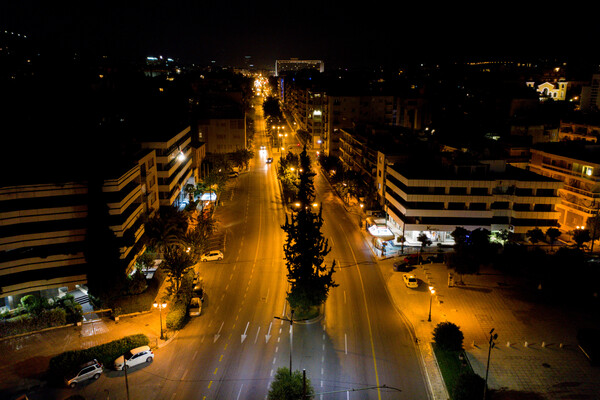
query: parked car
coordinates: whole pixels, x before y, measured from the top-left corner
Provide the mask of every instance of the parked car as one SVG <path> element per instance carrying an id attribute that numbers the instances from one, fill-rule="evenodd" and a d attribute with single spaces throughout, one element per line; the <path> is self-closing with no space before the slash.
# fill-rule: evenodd
<path id="1" fill-rule="evenodd" d="M 89 379 L 97 380 L 103 372 L 103 366 L 98 360 L 94 359 L 81 365 L 67 374 L 64 379 L 66 385 L 73 388 L 79 383 Z"/>
<path id="2" fill-rule="evenodd" d="M 230 171 L 228 175 L 229 177 L 230 178 L 234 178 L 239 176 L 239 173 L 236 171 L 231 171 L 231 173 Z"/>
<path id="3" fill-rule="evenodd" d="M 393 266 L 394 271 L 400 271 L 407 272 L 412 269 L 410 265 L 406 261 L 402 260 L 394 263 Z"/>
<path id="4" fill-rule="evenodd" d="M 154 355 L 149 346 L 142 346 L 130 350 L 123 355 L 117 358 L 114 362 L 114 368 L 117 370 L 121 370 L 126 369 L 145 363 L 150 363 L 153 361 Z"/>
<path id="5" fill-rule="evenodd" d="M 405 261 L 410 265 L 414 265 L 422 263 L 426 261 L 423 256 L 416 254 L 412 254 L 406 257 L 405 257 L 404 261 Z"/>
<path id="6" fill-rule="evenodd" d="M 274 158 L 270 157 L 266 159 L 266 163 L 272 163 L 273 159 Z"/>
<path id="7" fill-rule="evenodd" d="M 427 262 L 434 263 L 440 263 L 444 262 L 444 254 L 442 253 L 435 253 L 437 254 L 427 256 L 426 259 Z"/>
<path id="8" fill-rule="evenodd" d="M 195 284 L 193 288 L 193 294 L 197 297 L 203 302 L 204 300 L 205 291 L 204 290 L 201 283 L 197 283 L 199 284 Z"/>
<path id="9" fill-rule="evenodd" d="M 218 250 L 215 250 L 207 252 L 201 256 L 201 260 L 202 262 L 218 260 L 222 260 L 223 258 L 223 253 Z"/>
<path id="10" fill-rule="evenodd" d="M 201 314 L 202 306 L 202 302 L 199 297 L 194 297 L 190 300 L 189 309 L 189 317 L 198 316 Z"/>
<path id="11" fill-rule="evenodd" d="M 418 282 L 417 278 L 413 275 L 407 274 L 403 274 L 403 278 L 405 285 L 409 288 L 417 288 L 418 286 Z"/>

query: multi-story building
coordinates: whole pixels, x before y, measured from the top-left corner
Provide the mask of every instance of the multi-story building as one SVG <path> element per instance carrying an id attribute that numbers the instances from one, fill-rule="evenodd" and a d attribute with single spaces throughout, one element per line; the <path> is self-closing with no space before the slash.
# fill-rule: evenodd
<path id="1" fill-rule="evenodd" d="M 561 120 L 558 135 L 558 141 L 573 140 L 578 140 L 590 142 L 598 142 L 600 137 L 600 121 L 589 122 L 569 121 Z"/>
<path id="2" fill-rule="evenodd" d="M 594 74 L 591 79 L 590 84 L 582 86 L 581 92 L 580 105 L 581 110 L 586 111 L 598 111 L 600 108 L 600 74 Z"/>
<path id="3" fill-rule="evenodd" d="M 388 216 L 388 227 L 397 236 L 404 236 L 408 242 L 418 244 L 417 236 L 424 231 L 434 243 L 452 242 L 451 233 L 457 226 L 470 230 L 484 228 L 491 232 L 505 229 L 516 234 L 523 236 L 527 231 L 537 227 L 543 229 L 556 226 L 559 214 L 556 210 L 556 205 L 560 202 L 558 191 L 562 185 L 560 181 L 507 165 L 503 161 L 443 164 L 430 159 L 415 163 L 388 164 L 385 173 L 385 210 Z"/>
<path id="4" fill-rule="evenodd" d="M 388 95 L 373 95 L 369 94 L 359 95 L 351 95 L 331 94 L 327 96 L 327 105 L 325 109 L 328 114 L 326 119 L 327 125 L 323 135 L 323 152 L 327 155 L 339 155 L 340 140 L 343 135 L 342 130 L 354 129 L 358 125 L 372 124 L 377 125 L 394 125 L 395 121 L 394 96 Z"/>
<path id="5" fill-rule="evenodd" d="M 285 107 L 290 113 L 294 121 L 295 127 L 298 133 L 310 148 L 321 150 L 323 149 L 323 139 L 326 133 L 327 127 L 327 93 L 319 84 L 303 81 L 294 81 L 287 80 L 285 84 L 286 90 Z"/>
<path id="6" fill-rule="evenodd" d="M 586 226 L 587 219 L 597 214 L 600 206 L 600 145 L 578 142 L 558 142 L 539 145 L 531 149 L 531 158 L 528 169 L 538 174 L 563 182 L 563 187 L 559 190 L 560 202 L 556 207 L 559 215 L 558 220 L 561 230 L 568 231 Z"/>
<path id="7" fill-rule="evenodd" d="M 160 206 L 178 206 L 183 204 L 186 200 L 183 189 L 192 175 L 192 149 L 191 144 L 190 125 L 173 134 L 166 130 L 153 133 L 154 137 L 151 141 L 146 141 L 141 143 L 142 148 L 156 151 L 156 168 L 159 202 Z"/>
<path id="8" fill-rule="evenodd" d="M 324 70 L 324 65 L 323 61 L 319 60 L 301 60 L 296 58 L 292 58 L 287 60 L 276 60 L 275 67 L 275 76 L 279 76 L 282 72 L 295 72 L 300 71 L 306 69 L 314 70 L 318 71 L 322 73 Z"/>
<path id="9" fill-rule="evenodd" d="M 247 148 L 246 116 L 244 112 L 238 109 L 230 109 L 229 112 L 221 112 L 208 115 L 198 121 L 198 126 L 199 140 L 206 143 L 205 153 L 227 153 Z"/>
<path id="10" fill-rule="evenodd" d="M 13 308 L 22 296 L 31 293 L 53 296 L 72 290 L 78 285 L 85 285 L 87 278 L 87 265 L 84 254 L 85 241 L 89 222 L 88 217 L 89 192 L 88 181 L 78 179 L 57 182 L 51 181 L 36 183 L 6 185 L 0 188 L 0 266 L 0 307 Z M 143 216 L 152 214 L 158 207 L 158 191 L 156 181 L 156 161 L 154 151 L 149 151 L 125 164 L 120 164 L 123 168 L 105 169 L 101 197 L 108 207 L 108 225 L 120 243 L 120 258 L 127 273 L 133 270 L 136 259 L 145 249 L 141 238 L 144 232 Z"/>

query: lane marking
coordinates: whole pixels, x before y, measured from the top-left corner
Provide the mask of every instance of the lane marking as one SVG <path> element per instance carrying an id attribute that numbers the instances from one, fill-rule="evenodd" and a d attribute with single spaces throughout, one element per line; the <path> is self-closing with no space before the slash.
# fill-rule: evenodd
<path id="1" fill-rule="evenodd" d="M 345 353 L 347 356 L 348 352 L 347 336 L 347 334 L 346 333 L 344 334 L 345 340 Z"/>
<path id="2" fill-rule="evenodd" d="M 378 399 L 381 400 L 381 393 L 379 380 L 376 359 L 373 336 L 367 300 L 362 275 L 358 266 L 358 262 L 355 254 L 350 242 L 349 241 L 345 231 L 342 231 L 351 251 L 358 274 L 362 289 L 364 306 L 365 306 L 369 335 L 370 342 L 373 360 L 376 380 L 377 391 L 378 395 Z"/>
<path id="3" fill-rule="evenodd" d="M 213 381 L 211 380 L 209 383 L 208 388 L 210 389 L 211 386 Z"/>

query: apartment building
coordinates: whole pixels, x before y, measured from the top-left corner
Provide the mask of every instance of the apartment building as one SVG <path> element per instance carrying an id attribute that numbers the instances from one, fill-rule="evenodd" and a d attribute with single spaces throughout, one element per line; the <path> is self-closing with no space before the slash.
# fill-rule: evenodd
<path id="1" fill-rule="evenodd" d="M 246 127 L 246 117 L 244 112 L 238 108 L 223 110 L 205 116 L 198 121 L 198 126 L 199 140 L 206 143 L 205 153 L 229 153 L 240 149 L 244 149 L 248 147 Z"/>
<path id="2" fill-rule="evenodd" d="M 600 121 L 589 122 L 579 121 L 572 121 L 560 120 L 560 127 L 558 133 L 558 141 L 575 141 L 579 140 L 589 142 L 598 143 L 600 136 Z"/>
<path id="3" fill-rule="evenodd" d="M 516 234 L 523 236 L 527 231 L 537 227 L 543 229 L 556 226 L 559 215 L 555 208 L 559 202 L 558 191 L 563 185 L 560 181 L 507 165 L 504 161 L 459 163 L 438 163 L 433 159 L 414 163 L 388 164 L 385 173 L 385 210 L 388 216 L 388 227 L 397 236 L 404 236 L 408 242 L 418 244 L 417 236 L 424 231 L 434 243 L 452 242 L 451 233 L 457 226 L 470 230 L 483 228 L 493 232 L 505 229 Z"/>
<path id="4" fill-rule="evenodd" d="M 84 180 L 6 185 L 0 188 L 0 308 L 14 308 L 22 296 L 31 293 L 53 296 L 72 290 L 78 285 L 85 285 L 87 278 L 87 265 L 84 254 L 85 241 L 89 223 L 88 217 L 89 191 L 88 182 Z M 145 250 L 141 238 L 144 232 L 143 217 L 154 212 L 158 207 L 158 190 L 156 182 L 156 162 L 153 150 L 141 154 L 138 158 L 121 165 L 126 167 L 108 169 L 103 172 L 104 178 L 102 186 L 102 200 L 108 207 L 108 225 L 120 242 L 120 258 L 127 272 L 133 270 L 136 259 Z"/>
<path id="5" fill-rule="evenodd" d="M 377 125 L 386 125 L 391 126 L 395 124 L 396 118 L 394 105 L 395 101 L 394 96 L 388 95 L 369 95 L 371 94 L 357 95 L 328 94 L 327 99 L 327 105 L 325 109 L 327 112 L 327 125 L 323 135 L 323 152 L 327 155 L 340 155 L 340 141 L 343 135 L 343 130 L 353 129 L 358 125 L 370 124 Z"/>
<path id="6" fill-rule="evenodd" d="M 186 200 L 183 188 L 193 174 L 192 165 L 192 153 L 190 125 L 180 130 L 166 129 L 154 132 L 152 141 L 146 141 L 141 143 L 142 149 L 154 150 L 156 155 L 156 171 L 158 190 L 159 204 L 164 207 L 182 205 Z"/>
<path id="7" fill-rule="evenodd" d="M 558 221 L 563 231 L 570 231 L 586 225 L 587 219 L 597 214 L 600 207 L 600 145 L 586 142 L 558 142 L 539 145 L 531 149 L 531 157 L 528 167 L 530 171 L 562 182 L 563 184 L 559 192 L 560 201 L 556 208 L 559 214 Z"/>

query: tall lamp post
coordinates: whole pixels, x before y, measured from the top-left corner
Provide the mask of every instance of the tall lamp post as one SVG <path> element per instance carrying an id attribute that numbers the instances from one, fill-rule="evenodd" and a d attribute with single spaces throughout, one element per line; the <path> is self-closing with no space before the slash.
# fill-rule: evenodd
<path id="1" fill-rule="evenodd" d="M 428 318 L 428 322 L 431 322 L 431 317 L 432 303 L 432 299 L 435 292 L 434 288 L 433 286 L 429 286 L 430 296 L 429 314 Z"/>
<path id="2" fill-rule="evenodd" d="M 483 400 L 487 399 L 486 398 L 487 388 L 488 375 L 489 371 L 490 359 L 491 351 L 495 344 L 494 340 L 496 340 L 498 336 L 497 334 L 493 334 L 494 330 L 494 328 L 492 328 L 489 334 L 490 334 L 489 345 L 487 364 L 486 371 L 484 389 L 483 396 Z"/>
<path id="3" fill-rule="evenodd" d="M 163 332 L 162 313 L 162 309 L 167 307 L 167 303 L 165 302 L 162 303 L 154 302 L 153 306 L 159 309 L 159 313 L 160 329 L 160 339 L 163 340 Z"/>

